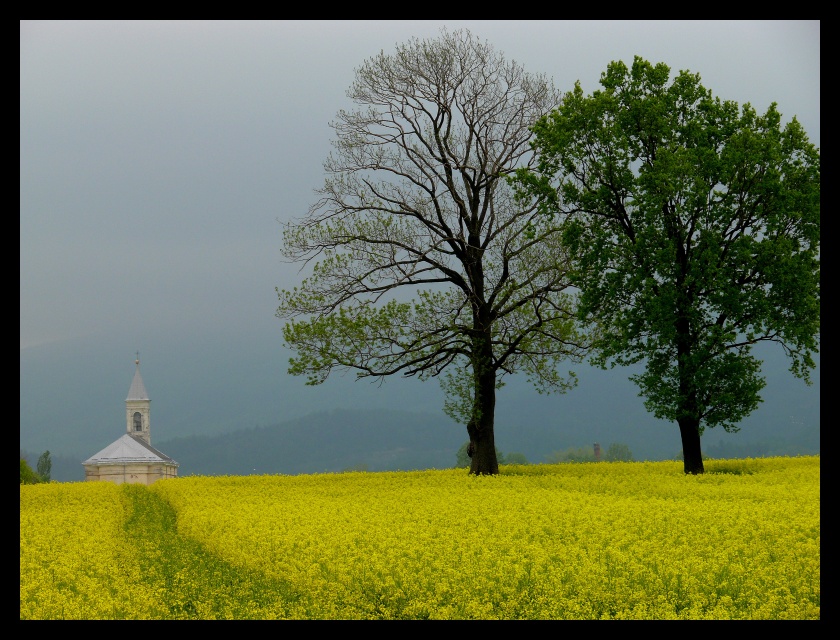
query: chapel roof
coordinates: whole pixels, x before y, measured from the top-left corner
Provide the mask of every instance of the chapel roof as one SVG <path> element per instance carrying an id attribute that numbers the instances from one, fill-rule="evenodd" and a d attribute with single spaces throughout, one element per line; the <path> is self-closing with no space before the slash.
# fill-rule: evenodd
<path id="1" fill-rule="evenodd" d="M 141 438 L 128 434 L 124 434 L 118 439 L 83 462 L 82 465 L 96 464 L 161 463 L 178 466 L 180 464 L 153 447 Z"/>

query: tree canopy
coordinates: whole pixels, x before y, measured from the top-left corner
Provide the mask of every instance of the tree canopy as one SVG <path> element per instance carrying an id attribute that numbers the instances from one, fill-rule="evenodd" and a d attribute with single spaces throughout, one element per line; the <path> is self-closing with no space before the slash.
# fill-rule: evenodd
<path id="1" fill-rule="evenodd" d="M 631 68 L 613 61 L 601 76 L 602 89 L 585 96 L 579 84 L 564 96 L 562 104 L 534 126 L 538 167 L 518 171 L 519 188 L 528 198 L 541 197 L 541 210 L 564 230 L 564 240 L 577 261 L 573 281 L 581 290 L 579 313 L 597 318 L 600 324 L 595 361 L 603 367 L 644 362 L 644 372 L 631 377 L 638 385 L 647 409 L 657 417 L 679 423 L 686 473 L 703 473 L 700 437 L 707 426 L 736 432 L 739 421 L 757 408 L 765 381 L 751 347 L 760 342 L 779 343 L 789 357 L 792 373 L 808 382 L 820 339 L 820 154 L 794 116 L 785 126 L 774 102 L 762 116 L 751 106 L 717 98 L 701 84 L 700 75 L 681 70 L 672 80 L 669 67 L 636 57 Z"/>
<path id="2" fill-rule="evenodd" d="M 49 451 L 47 449 L 39 458 L 37 464 L 37 472 L 44 482 L 49 482 L 51 478 L 52 463 Z"/>
<path id="3" fill-rule="evenodd" d="M 42 480 L 31 468 L 28 462 L 22 457 L 20 459 L 20 484 L 36 484 L 42 482 Z"/>
<path id="4" fill-rule="evenodd" d="M 558 371 L 561 360 L 580 361 L 586 347 L 570 291 L 570 259 L 559 229 L 544 223 L 535 198 L 517 198 L 507 178 L 518 168 L 533 167 L 532 125 L 559 104 L 560 95 L 545 77 L 528 73 L 467 31 L 443 32 L 438 39 L 408 41 L 390 55 L 383 52 L 363 63 L 347 93 L 356 108 L 339 111 L 334 122 L 334 150 L 325 163 L 326 180 L 307 216 L 284 225 L 283 252 L 288 260 L 311 266 L 311 273 L 293 290 L 277 290 L 285 343 L 295 352 L 289 372 L 307 377 L 307 384 L 322 384 L 334 369 L 354 369 L 359 377 L 381 378 L 398 373 L 423 379 L 442 375 L 447 414 L 466 423 L 471 445 L 471 474 L 498 473 L 494 433 L 495 393 L 505 375 L 523 371 L 540 391 L 565 391 L 575 384 L 574 374 Z"/>

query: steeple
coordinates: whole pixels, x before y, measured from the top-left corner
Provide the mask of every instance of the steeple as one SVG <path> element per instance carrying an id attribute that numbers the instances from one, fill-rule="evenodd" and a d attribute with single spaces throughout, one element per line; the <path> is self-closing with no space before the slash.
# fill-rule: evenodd
<path id="1" fill-rule="evenodd" d="M 137 352 L 135 362 L 136 369 L 126 400 L 126 426 L 127 432 L 111 444 L 83 462 L 86 481 L 105 481 L 117 484 L 130 483 L 150 484 L 160 479 L 177 477 L 179 463 L 156 449 L 150 444 L 150 401 L 140 374 L 139 352 Z"/>
<path id="2" fill-rule="evenodd" d="M 126 400 L 127 434 L 138 437 L 150 445 L 150 400 L 140 373 L 140 363 L 138 350 L 135 361 L 136 369 Z"/>
<path id="3" fill-rule="evenodd" d="M 135 361 L 136 369 L 134 377 L 132 381 L 126 401 L 135 400 L 149 400 L 149 398 L 140 374 L 139 362 L 139 350 L 136 354 L 136 359 Z"/>

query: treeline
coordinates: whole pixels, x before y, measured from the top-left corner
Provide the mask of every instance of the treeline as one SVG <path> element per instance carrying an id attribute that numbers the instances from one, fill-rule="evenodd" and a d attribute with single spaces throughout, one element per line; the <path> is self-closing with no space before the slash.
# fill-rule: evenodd
<path id="1" fill-rule="evenodd" d="M 29 463 L 21 452 L 20 463 L 20 484 L 27 484 L 48 483 L 51 479 L 52 462 L 51 461 L 50 453 L 47 449 L 38 459 L 36 470 L 32 469 Z"/>
<path id="2" fill-rule="evenodd" d="M 400 411 L 358 410 L 336 410 L 312 415 L 276 425 L 247 429 L 219 436 L 195 436 L 154 443 L 156 447 L 180 463 L 179 475 L 203 475 L 300 474 L 349 471 L 381 471 L 463 467 L 470 466 L 462 428 L 447 421 L 435 421 L 431 415 Z M 729 435 L 705 444 L 704 457 L 726 459 L 778 456 L 816 455 L 820 453 L 820 426 L 790 432 L 790 438 L 768 438 L 758 441 L 734 442 Z M 583 446 L 562 446 L 570 444 L 568 434 L 554 438 L 544 437 L 529 443 L 527 448 L 497 451 L 499 464 L 528 464 L 595 461 L 594 443 Z M 50 454 L 51 479 L 60 482 L 84 481 L 83 458 Z M 634 451 L 617 439 L 601 445 L 601 461 L 652 459 L 643 452 Z M 38 453 L 21 450 L 21 458 L 35 475 L 39 458 Z M 681 451 L 675 449 L 671 454 L 654 459 L 681 459 Z"/>
<path id="3" fill-rule="evenodd" d="M 554 451 L 546 455 L 544 460 L 535 462 L 556 463 L 611 461 L 634 461 L 633 455 L 628 445 L 621 443 L 612 443 L 603 451 L 598 443 L 590 447 L 573 447 L 562 450 Z M 532 463 L 525 454 L 518 452 L 505 453 L 496 447 L 496 454 L 499 464 L 511 465 L 515 464 L 526 465 Z M 470 464 L 469 440 L 459 448 L 456 454 L 455 468 L 468 468 Z"/>

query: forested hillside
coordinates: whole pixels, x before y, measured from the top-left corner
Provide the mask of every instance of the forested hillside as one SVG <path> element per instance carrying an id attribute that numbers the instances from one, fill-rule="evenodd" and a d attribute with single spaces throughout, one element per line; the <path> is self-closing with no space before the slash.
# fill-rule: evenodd
<path id="1" fill-rule="evenodd" d="M 183 474 L 288 473 L 313 473 L 365 465 L 372 470 L 454 466 L 457 449 L 467 440 L 466 427 L 456 424 L 442 412 L 442 395 L 436 381 L 391 379 L 380 386 L 336 375 L 317 387 L 308 387 L 285 373 L 288 354 L 279 349 L 279 337 L 256 333 L 243 335 L 162 336 L 141 357 L 142 374 L 152 402 L 152 444 L 179 462 Z M 125 399 L 134 371 L 134 351 L 118 336 L 94 336 L 20 351 L 20 447 L 32 465 L 45 450 L 52 452 L 52 478 L 61 481 L 83 480 L 82 462 L 125 433 Z M 496 446 L 503 452 L 521 452 L 533 463 L 558 450 L 619 442 L 628 445 L 636 460 L 672 459 L 680 453 L 679 428 L 649 415 L 624 369 L 603 370 L 580 366 L 578 387 L 563 395 L 538 395 L 525 381 L 511 380 L 498 392 Z M 742 423 L 739 434 L 712 428 L 703 435 L 704 453 L 711 457 L 744 457 L 774 454 L 820 453 L 820 366 L 813 373 L 814 385 L 809 388 L 786 371 L 785 359 L 776 351 L 765 348 L 767 385 L 762 406 Z"/>

